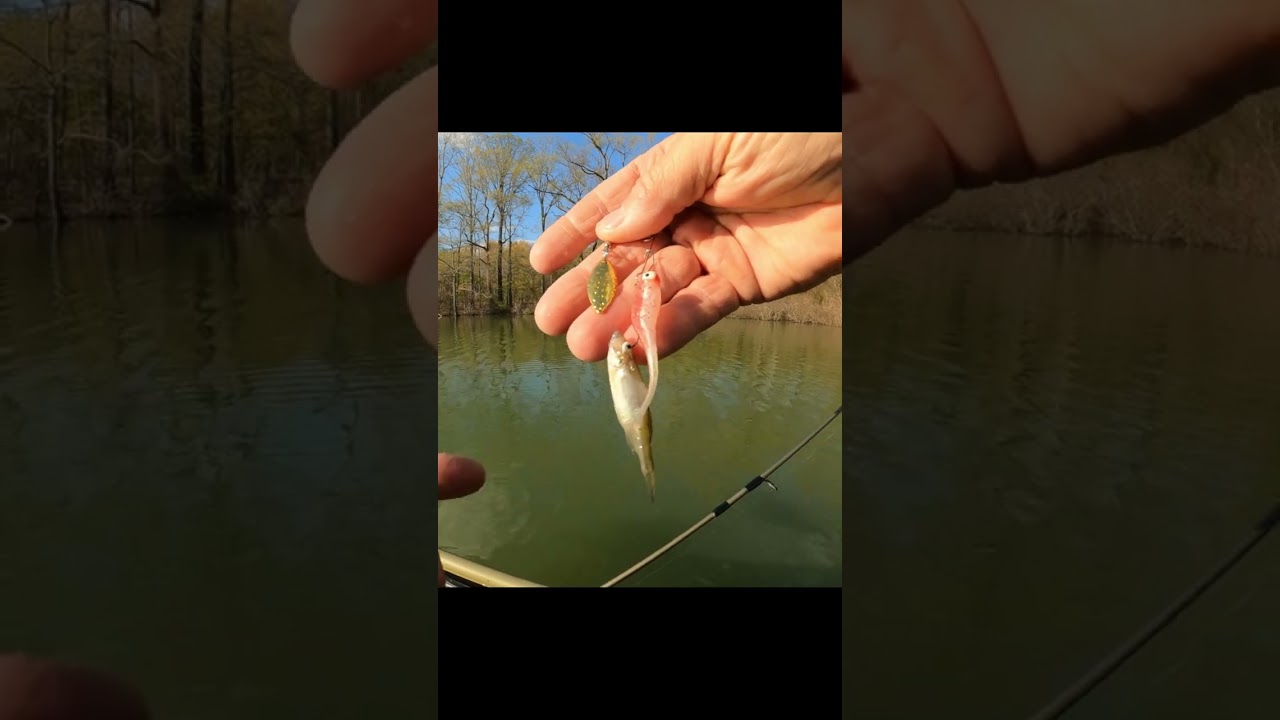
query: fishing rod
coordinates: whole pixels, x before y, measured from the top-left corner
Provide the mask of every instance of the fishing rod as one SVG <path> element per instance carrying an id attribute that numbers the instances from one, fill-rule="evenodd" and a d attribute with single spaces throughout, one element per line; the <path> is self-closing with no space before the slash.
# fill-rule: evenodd
<path id="1" fill-rule="evenodd" d="M 842 413 L 842 406 L 838 406 L 830 417 L 789 452 L 768 469 L 753 479 L 692 526 L 660 548 L 621 574 L 606 583 L 600 587 L 611 587 L 642 569 L 686 539 L 716 518 L 723 514 L 737 501 L 762 484 L 767 484 L 776 491 L 777 487 L 767 478 L 798 452 Z"/>
<path id="2" fill-rule="evenodd" d="M 1231 554 L 1200 582 L 1188 590 L 1161 614 L 1064 692 L 1051 703 L 1033 716 L 1031 720 L 1052 720 L 1059 718 L 1144 646 L 1242 559 L 1280 523 L 1280 503 L 1276 503 L 1256 525 L 1253 533 L 1236 548 Z"/>

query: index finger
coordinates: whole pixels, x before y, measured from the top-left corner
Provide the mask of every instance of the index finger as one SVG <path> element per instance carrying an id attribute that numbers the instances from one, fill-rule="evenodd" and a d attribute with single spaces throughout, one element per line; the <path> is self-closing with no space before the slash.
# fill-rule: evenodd
<path id="1" fill-rule="evenodd" d="M 620 207 L 640 177 L 632 162 L 618 172 L 605 180 L 588 193 L 541 235 L 530 250 L 530 265 L 539 273 L 548 274 L 562 267 L 576 258 L 586 246 L 596 239 L 596 226 L 607 214 Z"/>
<path id="2" fill-rule="evenodd" d="M 575 318 L 590 307 L 586 292 L 589 276 L 603 258 L 603 248 L 599 247 L 553 283 L 545 292 L 535 307 L 534 316 L 538 327 L 545 333 L 551 335 L 563 334 Z M 644 262 L 646 248 L 633 245 L 629 247 L 619 246 L 610 250 L 610 259 L 619 275 L 625 276 Z M 655 249 L 660 250 L 670 244 L 669 239 L 660 238 Z M 617 288 L 620 293 L 625 281 L 620 281 Z"/>
<path id="3" fill-rule="evenodd" d="M 291 22 L 290 44 L 297 63 L 305 73 L 320 85 L 336 89 L 348 88 L 399 65 L 416 53 L 423 51 L 436 35 L 438 27 L 438 1 L 433 0 L 300 0 Z"/>
<path id="4" fill-rule="evenodd" d="M 459 498 L 477 492 L 483 485 L 486 474 L 482 465 L 471 459 L 445 453 L 438 453 L 438 499 L 442 500 Z"/>

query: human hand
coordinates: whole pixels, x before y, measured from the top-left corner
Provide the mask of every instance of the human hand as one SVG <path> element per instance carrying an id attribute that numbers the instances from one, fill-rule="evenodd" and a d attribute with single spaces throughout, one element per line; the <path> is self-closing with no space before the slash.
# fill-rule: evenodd
<path id="1" fill-rule="evenodd" d="M 844 258 L 849 263 L 913 219 L 944 201 L 955 190 L 998 182 L 1016 182 L 1073 168 L 1112 154 L 1157 144 L 1204 121 L 1250 93 L 1274 84 L 1280 76 L 1277 49 L 1280 36 L 1280 4 L 1247 0 L 1171 3 L 1161 0 L 1064 0 L 1030 3 L 1013 0 L 945 0 L 927 3 L 896 0 L 844 0 L 842 20 L 846 89 L 842 102 L 844 138 L 853 181 L 851 208 L 855 246 Z"/>
<path id="2" fill-rule="evenodd" d="M 633 282 L 649 245 L 647 238 L 658 234 L 652 244 L 665 304 L 656 328 L 659 357 L 674 352 L 740 306 L 772 300 L 815 286 L 840 271 L 842 250 L 841 133 L 678 133 L 664 140 L 598 186 L 543 233 L 531 250 L 530 263 L 536 271 L 547 274 L 569 263 L 597 237 L 612 244 L 609 257 L 619 271 L 619 292 L 611 306 L 601 315 L 590 308 L 586 293 L 587 278 L 602 254 L 598 249 L 549 287 L 534 310 L 537 324 L 548 335 L 566 334 L 570 350 L 581 360 L 594 361 L 605 357 L 609 337 L 614 330 L 627 331 L 636 290 Z M 636 355 L 642 362 L 647 348 L 639 346 Z"/>
<path id="3" fill-rule="evenodd" d="M 17 653 L 0 655 L 0 720 L 12 720 L 40 718 L 46 720 L 84 720 L 88 718 L 112 718 L 118 720 L 147 720 L 151 714 L 139 690 L 119 678 L 95 669 Z"/>
<path id="4" fill-rule="evenodd" d="M 355 282 L 375 282 L 407 274 L 408 307 L 420 332 L 434 348 L 437 342 L 437 193 L 431 192 L 437 185 L 438 68 L 431 68 L 392 94 L 350 131 L 323 169 L 312 188 L 306 211 L 307 233 L 320 259 L 337 274 Z M 332 88 L 349 88 L 400 64 L 429 45 L 437 31 L 437 3 L 433 0 L 302 0 L 295 11 L 291 31 L 291 46 L 300 67 L 317 83 Z"/>
<path id="5" fill-rule="evenodd" d="M 348 134 L 315 182 L 307 207 L 307 233 L 318 255 L 335 273 L 357 282 L 374 282 L 408 272 L 407 291 L 411 313 L 420 332 L 433 347 L 437 344 L 436 239 L 438 207 L 430 190 L 436 186 L 438 69 L 433 67 L 389 97 Z M 348 88 L 396 65 L 427 46 L 437 31 L 437 3 L 414 0 L 302 0 L 294 15 L 290 41 L 298 63 L 313 80 L 328 87 Z M 485 470 L 475 461 L 440 453 L 438 457 L 438 497 L 442 500 L 465 496 L 481 489 Z M 444 568 L 438 557 L 438 584 L 445 584 Z"/>
<path id="6" fill-rule="evenodd" d="M 441 501 L 466 496 L 478 491 L 483 485 L 485 478 L 484 468 L 476 461 L 444 453 L 438 453 L 438 496 Z M 445 576 L 442 563 L 438 558 L 438 586 L 445 586 Z"/>

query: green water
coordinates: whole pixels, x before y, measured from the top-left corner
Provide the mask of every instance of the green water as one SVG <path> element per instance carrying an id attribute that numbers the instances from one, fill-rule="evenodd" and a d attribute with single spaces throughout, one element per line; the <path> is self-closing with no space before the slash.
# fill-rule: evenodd
<path id="1" fill-rule="evenodd" d="M 724 321 L 662 363 L 658 393 L 653 404 L 656 501 L 650 503 L 641 473 L 614 417 L 604 362 L 584 363 L 571 356 L 562 338 L 544 336 L 529 318 L 465 318 L 441 321 L 439 370 L 440 449 L 480 459 L 487 469 L 487 486 L 474 496 L 443 503 L 439 511 L 440 547 L 505 572 L 546 585 L 600 586 L 699 520 L 753 477 L 767 469 L 830 416 L 840 402 L 841 340 L 840 329 L 754 321 Z M 836 420 L 770 478 L 780 490 L 761 487 L 664 557 L 627 580 L 625 586 L 840 586 L 841 578 L 840 418 Z"/>
<path id="2" fill-rule="evenodd" d="M 844 377 L 847 568 L 844 616 L 847 714 L 880 720 L 944 718 L 1021 719 L 1029 716 L 1135 633 L 1232 551 L 1280 494 L 1280 261 L 1219 253 L 1038 238 L 906 233 L 870 255 L 846 277 L 845 332 L 850 350 Z M 1274 669 L 1280 666 L 1280 539 L 1274 535 L 1067 717 L 1074 719 L 1262 718 L 1274 716 Z"/>
<path id="3" fill-rule="evenodd" d="M 112 670 L 142 687 L 159 718 L 421 717 L 423 674 L 432 672 L 435 543 L 430 531 L 437 375 L 442 447 L 484 461 L 491 477 L 481 494 L 439 507 L 440 542 L 460 554 L 545 584 L 600 584 L 666 542 L 771 463 L 842 404 L 846 413 L 774 476 L 780 492 L 763 487 L 628 583 L 640 585 L 843 585 L 845 562 L 846 711 L 863 718 L 1025 718 L 1151 618 L 1235 545 L 1280 492 L 1280 261 L 1225 254 L 1030 238 L 905 234 L 861 261 L 846 277 L 845 358 L 837 330 L 728 320 L 665 362 L 656 407 L 657 502 L 652 504 L 611 412 L 602 364 L 582 364 L 524 320 L 474 319 L 444 325 L 439 365 L 411 326 L 401 286 L 355 287 L 330 276 L 315 259 L 297 222 L 238 227 L 178 222 L 73 224 L 57 242 L 19 225 L 0 237 L 0 649 L 60 656 Z M 1077 709 L 1072 718 L 1267 718 L 1274 667 L 1280 667 L 1280 537 L 1273 537 Z"/>
<path id="4" fill-rule="evenodd" d="M 72 224 L 58 241 L 19 225 L 0 236 L 0 653 L 15 650 L 81 662 L 116 673 L 142 689 L 157 719 L 421 717 L 421 676 L 432 669 L 434 636 L 434 540 L 431 536 L 434 393 L 431 352 L 411 326 L 401 287 L 356 288 L 334 278 L 317 263 L 298 222 L 239 228 L 178 222 Z"/>

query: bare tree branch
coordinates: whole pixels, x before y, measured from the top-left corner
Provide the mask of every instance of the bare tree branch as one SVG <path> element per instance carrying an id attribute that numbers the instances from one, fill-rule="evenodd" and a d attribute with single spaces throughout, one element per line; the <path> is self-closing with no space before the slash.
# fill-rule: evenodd
<path id="1" fill-rule="evenodd" d="M 126 145 L 114 139 L 85 133 L 73 130 L 63 132 L 62 139 L 74 139 L 113 145 L 119 154 L 123 156 L 130 154 L 135 154 L 153 164 L 159 166 L 172 162 L 172 157 L 167 154 L 160 156 L 154 156 L 143 150 Z"/>
<path id="2" fill-rule="evenodd" d="M 141 8 L 153 16 L 158 15 L 160 8 L 158 0 L 152 0 L 150 3 L 143 0 L 121 0 L 124 2 L 135 6 Z"/>
<path id="3" fill-rule="evenodd" d="M 29 53 L 20 46 L 4 37 L 0 35 L 0 44 L 10 48 L 35 65 L 48 75 L 52 75 L 53 71 L 44 63 Z"/>
<path id="4" fill-rule="evenodd" d="M 602 182 L 608 178 L 595 169 L 589 167 L 582 163 L 571 158 L 566 158 L 566 161 L 573 165 L 585 173 L 593 176 Z"/>
<path id="5" fill-rule="evenodd" d="M 136 39 L 131 39 L 129 43 L 139 49 L 150 59 L 154 60 L 155 58 L 153 51 L 140 41 Z"/>

